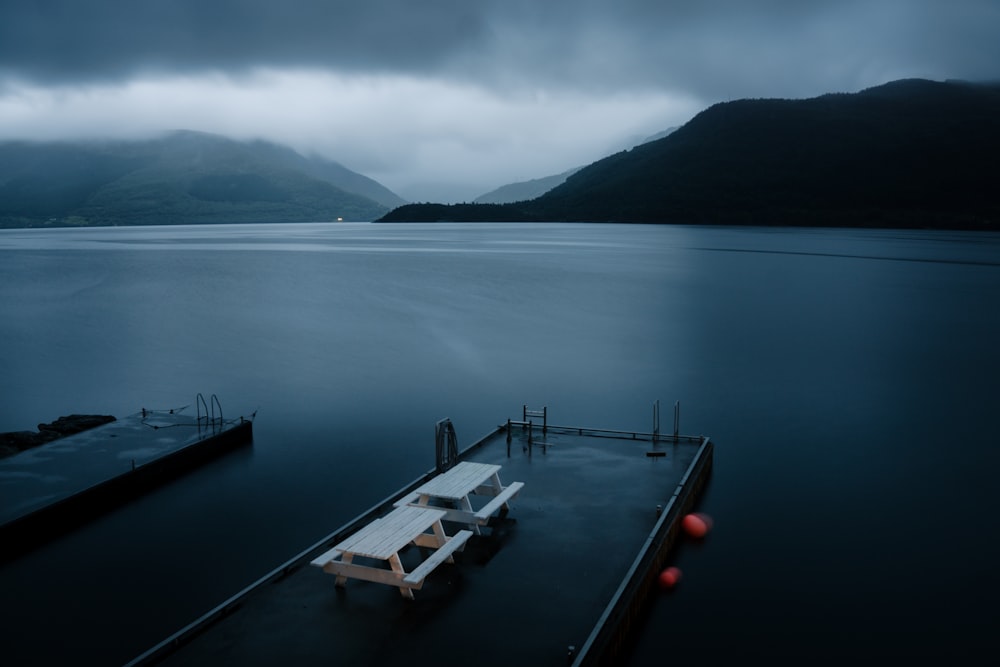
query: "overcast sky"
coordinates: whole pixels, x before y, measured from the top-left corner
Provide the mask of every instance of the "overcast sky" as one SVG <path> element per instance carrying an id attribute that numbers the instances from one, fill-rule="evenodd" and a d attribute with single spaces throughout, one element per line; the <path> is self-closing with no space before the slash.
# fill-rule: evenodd
<path id="1" fill-rule="evenodd" d="M 594 161 L 661 130 L 681 124 L 714 102 L 747 97 L 807 98 L 827 92 L 851 92 L 899 78 L 1000 80 L 1000 0 L 354 0 L 0 0 L 0 138 L 139 137 L 170 129 L 193 129 L 242 138 L 265 138 L 323 155 L 374 178 L 409 200 L 460 201 L 509 182 L 541 177 Z"/>

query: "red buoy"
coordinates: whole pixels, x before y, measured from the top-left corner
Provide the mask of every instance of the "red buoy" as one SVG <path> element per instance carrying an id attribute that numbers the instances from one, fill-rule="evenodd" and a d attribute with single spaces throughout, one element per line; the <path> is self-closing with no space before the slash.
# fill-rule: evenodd
<path id="1" fill-rule="evenodd" d="M 668 590 L 674 588 L 681 578 L 681 572 L 679 568 L 672 566 L 663 570 L 659 575 L 658 580 L 661 588 Z"/>
<path id="2" fill-rule="evenodd" d="M 682 520 L 682 529 L 690 536 L 696 538 L 702 538 L 708 533 L 712 526 L 712 520 L 708 515 L 701 513 L 692 513 L 684 516 Z"/>

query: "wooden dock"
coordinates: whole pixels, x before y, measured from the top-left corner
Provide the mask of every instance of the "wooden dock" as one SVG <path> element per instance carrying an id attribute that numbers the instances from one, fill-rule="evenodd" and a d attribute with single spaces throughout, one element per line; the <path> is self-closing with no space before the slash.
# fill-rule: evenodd
<path id="1" fill-rule="evenodd" d="M 190 407 L 167 410 L 143 410 L 118 420 L 26 450 L 0 460 L 0 561 L 16 557 L 62 533 L 149 490 L 190 469 L 233 448 L 252 442 L 252 420 L 241 417 L 227 421 L 218 416 L 205 417 Z"/>
<path id="2" fill-rule="evenodd" d="M 356 579 L 341 587 L 312 562 L 413 499 L 416 491 L 443 472 L 437 467 L 389 495 L 374 506 L 131 661 L 130 665 L 164 664 L 169 665 L 234 664 L 358 665 L 393 664 L 423 656 L 439 665 L 496 664 L 568 665 L 612 665 L 628 652 L 631 634 L 651 595 L 658 593 L 657 576 L 670 560 L 683 516 L 693 510 L 711 472 L 714 446 L 706 436 L 676 436 L 545 425 L 544 441 L 521 424 L 503 425 L 457 455 L 457 460 L 500 466 L 503 479 L 524 483 L 508 510 L 490 519 L 479 534 L 467 535 L 464 550 L 453 552 L 454 564 L 436 562 L 415 599 L 404 599 L 392 585 Z M 398 552 L 401 568 L 408 572 L 428 557 L 425 547 L 411 546 Z M 444 521 L 449 534 L 469 526 Z"/>

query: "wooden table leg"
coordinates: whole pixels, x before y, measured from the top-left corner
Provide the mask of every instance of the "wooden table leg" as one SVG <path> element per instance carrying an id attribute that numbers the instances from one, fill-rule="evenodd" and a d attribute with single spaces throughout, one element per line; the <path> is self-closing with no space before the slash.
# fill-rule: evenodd
<path id="1" fill-rule="evenodd" d="M 468 496 L 465 496 L 460 503 L 460 508 L 471 515 L 475 514 L 475 510 L 473 508 L 470 500 Z M 470 523 L 472 524 L 468 524 L 476 535 L 480 535 L 481 533 L 479 526 L 475 523 Z"/>
<path id="2" fill-rule="evenodd" d="M 335 585 L 339 587 L 345 587 L 347 579 L 347 577 L 342 575 L 338 575 L 335 580 Z M 343 563 L 348 564 L 352 562 L 353 558 L 353 554 L 349 553 L 344 553 L 341 559 Z"/>
<path id="3" fill-rule="evenodd" d="M 403 578 L 407 574 L 401 563 L 398 553 L 390 556 L 389 561 L 390 566 L 393 572 L 400 574 Z M 399 591 L 403 597 L 412 600 L 414 596 L 411 588 L 400 586 Z"/>

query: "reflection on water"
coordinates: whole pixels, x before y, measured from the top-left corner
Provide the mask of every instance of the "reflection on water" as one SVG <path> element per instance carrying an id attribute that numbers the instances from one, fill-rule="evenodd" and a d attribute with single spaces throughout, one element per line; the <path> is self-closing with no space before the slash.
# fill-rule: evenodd
<path id="1" fill-rule="evenodd" d="M 843 661 L 863 642 L 875 654 L 930 655 L 960 636 L 968 647 L 985 646 L 985 625 L 973 602 L 997 595 L 989 527 L 998 508 L 990 478 L 998 459 L 988 415 L 996 408 L 1000 318 L 1000 237 L 984 234 L 866 230 L 797 230 L 595 225 L 404 225 L 320 224 L 1 231 L 0 236 L 0 364 L 9 390 L 0 404 L 0 430 L 23 430 L 73 412 L 123 414 L 192 403 L 197 392 L 218 394 L 228 417 L 258 411 L 253 448 L 236 452 L 0 570 L 6 653 L 18 662 L 119 661 L 132 657 L 433 465 L 433 424 L 448 416 L 464 446 L 528 405 L 547 405 L 555 423 L 649 430 L 652 401 L 682 401 L 682 432 L 711 434 L 717 445 L 715 470 L 703 508 L 716 519 L 710 537 L 677 553 L 684 582 L 654 606 L 635 664 L 659 664 L 659 641 L 670 641 L 671 656 L 727 660 L 734 652 L 785 662 L 814 658 L 815 645 Z M 63 642 L 47 641 L 55 625 Z M 732 642 L 713 641 L 722 630 Z"/>

